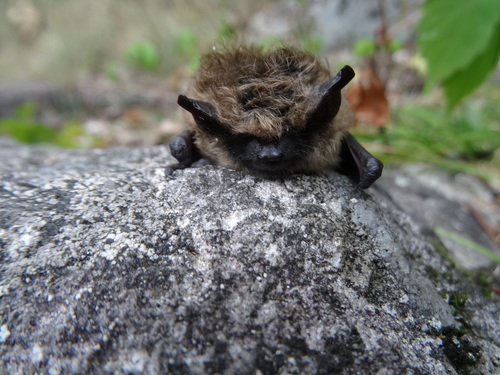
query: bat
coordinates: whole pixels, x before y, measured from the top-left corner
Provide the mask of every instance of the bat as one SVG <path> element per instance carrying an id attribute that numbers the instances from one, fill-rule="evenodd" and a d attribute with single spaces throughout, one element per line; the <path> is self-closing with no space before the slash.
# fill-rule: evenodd
<path id="1" fill-rule="evenodd" d="M 355 73 L 351 67 L 346 65 L 333 78 L 325 66 L 313 55 L 298 49 L 287 47 L 266 51 L 253 47 L 240 47 L 222 52 L 212 52 L 203 56 L 192 85 L 186 95 L 179 95 L 178 103 L 186 112 L 189 128 L 171 141 L 169 146 L 172 154 L 179 162 L 167 167 L 167 173 L 190 167 L 192 163 L 203 157 L 207 158 L 224 167 L 241 170 L 253 175 L 270 179 L 285 178 L 294 173 L 314 173 L 330 167 L 350 177 L 363 188 L 368 188 L 382 174 L 383 164 L 362 147 L 348 131 L 355 119 L 341 91 L 352 79 Z"/>

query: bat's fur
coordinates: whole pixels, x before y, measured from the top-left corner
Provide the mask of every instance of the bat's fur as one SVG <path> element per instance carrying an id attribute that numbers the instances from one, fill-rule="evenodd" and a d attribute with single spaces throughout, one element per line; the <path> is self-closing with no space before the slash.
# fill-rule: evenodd
<path id="1" fill-rule="evenodd" d="M 266 52 L 256 48 L 244 48 L 240 47 L 222 52 L 212 52 L 203 57 L 191 88 L 187 94 L 189 98 L 213 104 L 217 117 L 232 134 L 245 134 L 269 141 L 276 140 L 291 130 L 304 131 L 308 117 L 318 104 L 320 97 L 320 85 L 332 78 L 329 70 L 312 55 L 302 51 L 290 48 L 283 48 Z M 322 131 L 315 134 L 308 134 L 308 141 L 303 152 L 305 156 L 292 166 L 287 166 L 288 172 L 312 172 L 337 165 L 341 141 L 353 122 L 353 117 L 346 100 L 343 100 L 338 113 Z M 197 126 L 192 116 L 188 114 L 186 118 L 194 134 L 194 142 L 202 155 L 224 166 L 236 169 L 245 169 L 249 172 L 255 173 L 233 158 L 228 150 L 227 140 L 222 137 L 206 133 Z"/>

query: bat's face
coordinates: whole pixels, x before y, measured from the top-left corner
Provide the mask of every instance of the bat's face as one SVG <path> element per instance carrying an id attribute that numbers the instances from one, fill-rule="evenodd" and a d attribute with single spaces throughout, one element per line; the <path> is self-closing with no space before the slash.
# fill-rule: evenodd
<path id="1" fill-rule="evenodd" d="M 177 169 L 190 164 L 195 153 L 213 160 L 221 165 L 236 169 L 241 169 L 258 176 L 269 178 L 280 178 L 296 172 L 313 172 L 337 165 L 341 156 L 348 129 L 352 122 L 352 115 L 346 104 L 342 102 L 341 89 L 354 77 L 354 71 L 347 65 L 332 79 L 328 71 L 317 59 L 306 53 L 290 49 L 285 49 L 267 53 L 251 49 L 242 49 L 223 54 L 214 53 L 203 58 L 194 84 L 187 96 L 179 95 L 178 104 L 188 112 L 191 129 L 189 136 L 193 142 L 193 146 L 185 138 L 175 143 L 172 149 L 179 162 Z"/>
<path id="2" fill-rule="evenodd" d="M 341 106 L 341 90 L 354 76 L 353 70 L 346 66 L 332 79 L 327 72 L 313 57 L 304 53 L 286 51 L 272 55 L 252 55 L 248 53 L 232 57 L 232 65 L 224 55 L 204 62 L 192 92 L 194 99 L 181 95 L 178 104 L 191 114 L 196 135 L 197 145 L 203 155 L 229 167 L 243 169 L 251 173 L 269 178 L 280 177 L 299 170 L 317 170 L 318 160 L 310 162 L 310 158 L 324 159 L 325 164 L 334 165 L 332 151 L 339 143 L 350 122 L 338 122 L 335 130 L 331 125 Z M 326 147 L 322 146 L 326 137 L 332 142 Z"/>

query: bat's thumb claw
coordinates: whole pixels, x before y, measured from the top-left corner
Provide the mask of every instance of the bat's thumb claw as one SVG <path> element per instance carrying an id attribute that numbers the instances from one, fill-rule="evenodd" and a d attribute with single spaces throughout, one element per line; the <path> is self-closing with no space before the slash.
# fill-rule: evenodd
<path id="1" fill-rule="evenodd" d="M 175 169 L 170 166 L 166 166 L 168 167 L 165 167 L 164 172 L 165 172 L 165 176 L 171 176 L 173 174 L 174 170 Z"/>

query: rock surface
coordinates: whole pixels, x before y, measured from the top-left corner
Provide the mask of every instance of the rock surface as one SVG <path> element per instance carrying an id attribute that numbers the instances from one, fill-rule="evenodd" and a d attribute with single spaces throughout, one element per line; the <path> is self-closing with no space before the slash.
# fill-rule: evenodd
<path id="1" fill-rule="evenodd" d="M 389 196 L 394 203 L 421 225 L 430 230 L 441 228 L 461 236 L 490 250 L 500 256 L 500 249 L 490 235 L 485 231 L 485 227 L 492 228 L 500 228 L 500 206 L 495 188 L 475 177 L 464 173 L 455 173 L 427 165 L 409 164 L 385 168 L 384 175 L 377 183 L 377 190 Z M 495 267 L 495 262 L 461 244 L 441 235 L 440 239 L 448 250 L 454 261 L 461 267 L 469 271 L 474 272 Z M 484 222 L 483 227 L 478 219 Z"/>
<path id="2" fill-rule="evenodd" d="M 285 181 L 266 181 L 215 166 L 203 165 L 165 176 L 164 167 L 173 161 L 165 146 L 147 149 L 68 150 L 21 146 L 0 137 L 0 228 L 1 270 L 0 373 L 28 373 L 71 374 L 96 373 L 137 374 L 187 373 L 251 374 L 298 373 L 323 374 L 417 374 L 496 373 L 500 365 L 500 331 L 498 304 L 482 295 L 480 286 L 451 266 L 419 232 L 419 227 L 387 202 L 378 203 L 344 177 L 331 172 L 318 176 L 297 176 Z M 466 296 L 461 303 L 448 303 L 444 296 Z"/>

